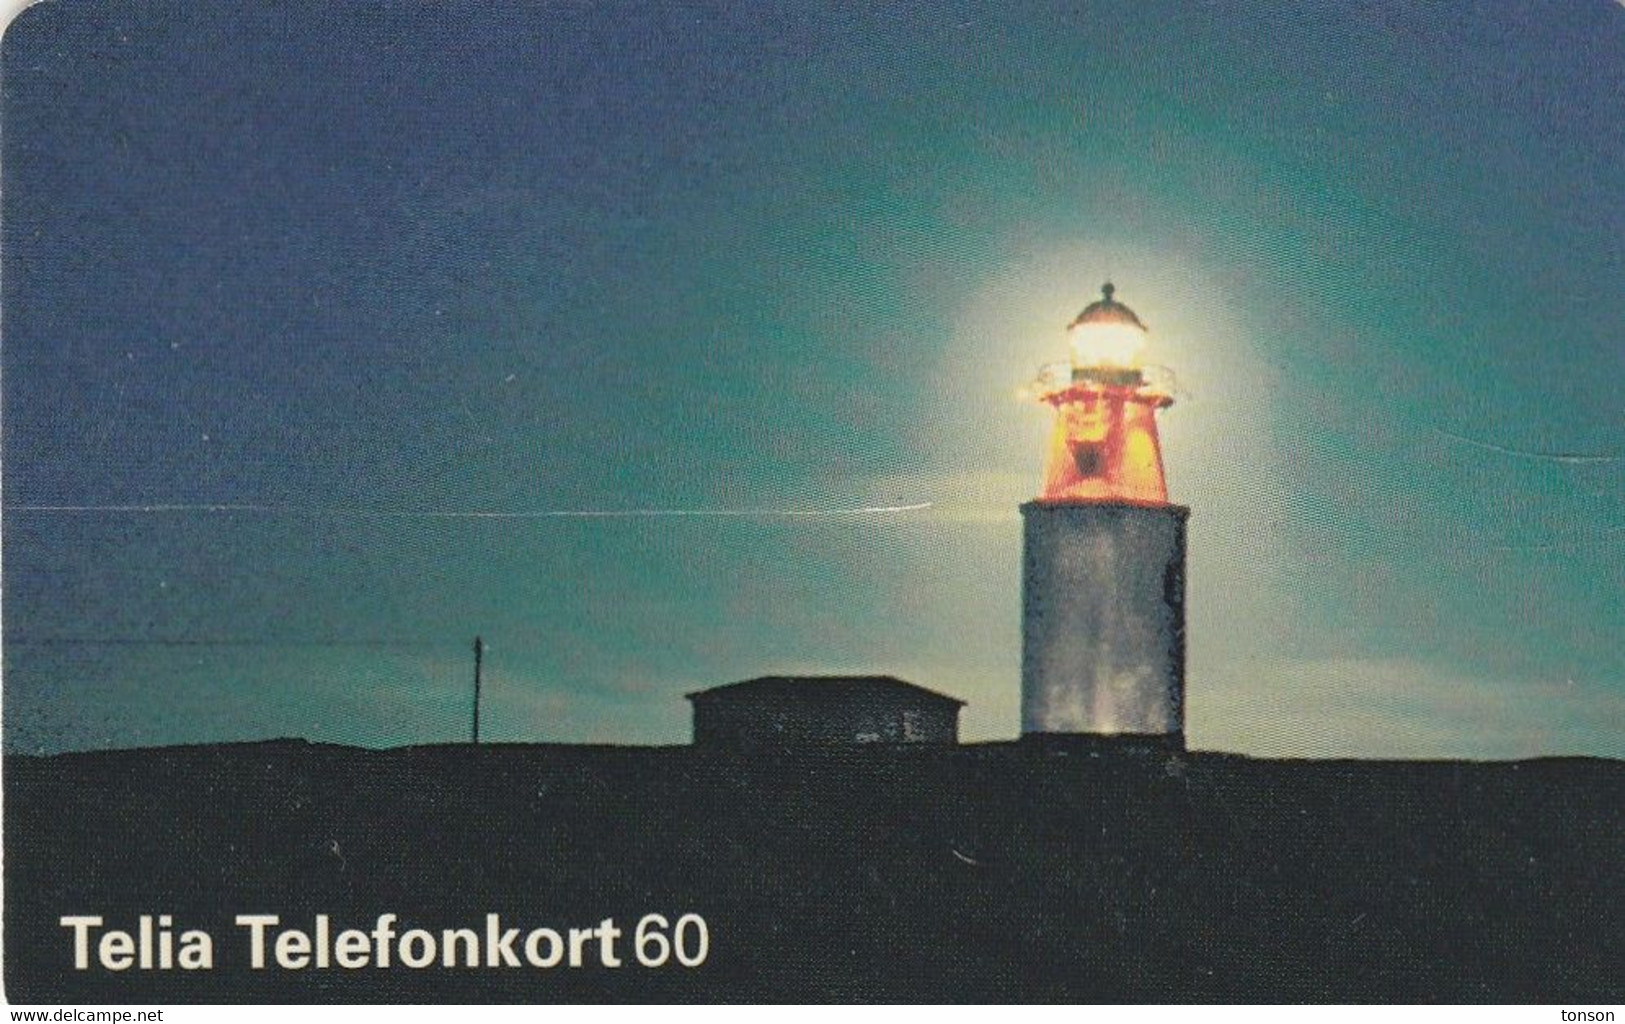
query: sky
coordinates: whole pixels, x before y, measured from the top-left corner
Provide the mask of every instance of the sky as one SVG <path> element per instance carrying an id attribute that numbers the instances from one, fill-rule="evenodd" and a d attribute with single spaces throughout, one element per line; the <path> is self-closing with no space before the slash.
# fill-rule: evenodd
<path id="1" fill-rule="evenodd" d="M 30 752 L 292 736 L 377 747 L 465 738 L 475 634 L 487 642 L 483 734 L 493 741 L 684 743 L 690 690 L 770 673 L 890 673 L 966 700 L 964 740 L 1008 739 L 1018 732 L 1020 515 L 1038 482 L 1048 411 L 1017 396 L 1041 364 L 1066 358 L 1064 326 L 1108 278 L 1151 330 L 1147 358 L 1174 371 L 1180 392 L 1160 424 L 1171 497 L 1189 507 L 1187 732 L 1190 746 L 1272 756 L 1434 757 L 1625 756 L 1625 403 L 1625 7 L 1613 2 L 1251 5 L 1146 2 L 855 4 L 133 3 L 69 0 L 30 7 L 6 31 L 0 56 L 0 472 L 5 749 Z"/>

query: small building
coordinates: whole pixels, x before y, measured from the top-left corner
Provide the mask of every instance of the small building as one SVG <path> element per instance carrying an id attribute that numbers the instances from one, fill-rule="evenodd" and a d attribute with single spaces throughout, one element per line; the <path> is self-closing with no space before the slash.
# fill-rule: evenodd
<path id="1" fill-rule="evenodd" d="M 693 743 L 712 748 L 745 748 L 779 746 L 819 747 L 869 744 L 957 744 L 959 711 L 965 702 L 890 676 L 828 676 L 794 677 L 775 676 L 752 679 L 685 694 L 693 706 Z"/>

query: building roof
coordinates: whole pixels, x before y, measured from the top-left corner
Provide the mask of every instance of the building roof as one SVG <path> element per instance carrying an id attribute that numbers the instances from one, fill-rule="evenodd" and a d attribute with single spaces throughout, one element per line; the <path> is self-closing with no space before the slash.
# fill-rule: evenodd
<path id="1" fill-rule="evenodd" d="M 691 700 L 737 697 L 795 698 L 825 700 L 847 700 L 877 695 L 904 696 L 961 706 L 967 702 L 890 676 L 767 676 L 718 686 L 685 694 L 685 698 Z"/>
<path id="2" fill-rule="evenodd" d="M 1102 298 L 1086 306 L 1069 326 L 1069 329 L 1083 324 L 1100 323 L 1118 323 L 1129 324 L 1143 331 L 1148 330 L 1130 308 L 1114 299 L 1115 286 L 1109 282 L 1102 284 Z"/>

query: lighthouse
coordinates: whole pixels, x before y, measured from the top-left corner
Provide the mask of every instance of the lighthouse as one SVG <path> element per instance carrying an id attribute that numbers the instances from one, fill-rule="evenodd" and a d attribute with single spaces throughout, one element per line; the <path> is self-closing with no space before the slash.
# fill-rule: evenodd
<path id="1" fill-rule="evenodd" d="M 1023 737 L 1102 735 L 1132 737 L 1184 747 L 1184 593 L 1187 508 L 1168 502 L 1156 415 L 1173 403 L 1169 371 L 1142 362 L 1148 329 L 1107 283 L 1099 300 L 1088 305 L 1069 325 L 1070 360 L 1043 367 L 1033 392 L 1054 414 L 1038 498 L 1023 505 L 1022 712 Z"/>

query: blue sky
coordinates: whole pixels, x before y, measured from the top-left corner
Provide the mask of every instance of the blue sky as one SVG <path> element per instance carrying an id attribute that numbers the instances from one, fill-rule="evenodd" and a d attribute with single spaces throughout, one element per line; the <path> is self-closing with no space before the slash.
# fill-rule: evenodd
<path id="1" fill-rule="evenodd" d="M 1162 422 L 1172 496 L 1191 506 L 1189 727 L 1192 746 L 1310 756 L 1625 754 L 1625 657 L 1621 653 L 1625 171 L 1625 10 L 1615 3 L 1285 6 L 1154 4 L 684 5 L 294 4 L 258 8 L 72 0 L 31 8 L 4 36 L 3 238 L 4 676 L 7 749 L 47 750 L 288 735 L 375 745 L 456 739 L 465 729 L 470 637 L 490 644 L 486 733 L 496 739 L 680 742 L 688 733 L 683 691 L 769 672 L 890 672 L 967 699 L 966 738 L 1005 738 L 1017 732 L 1019 502 L 1033 495 L 1047 420 L 1014 391 L 1064 350 L 1063 326 L 1109 275 L 1152 330 L 1149 356 L 1177 372 L 1182 394 Z M 833 510 L 930 506 L 829 516 L 535 517 L 542 512 Z M 114 506 L 245 506 L 114 512 Z"/>

